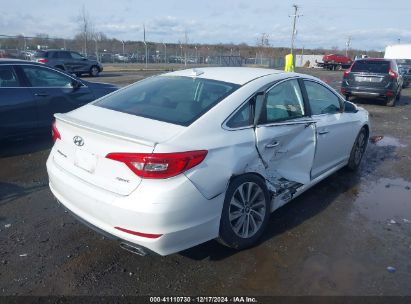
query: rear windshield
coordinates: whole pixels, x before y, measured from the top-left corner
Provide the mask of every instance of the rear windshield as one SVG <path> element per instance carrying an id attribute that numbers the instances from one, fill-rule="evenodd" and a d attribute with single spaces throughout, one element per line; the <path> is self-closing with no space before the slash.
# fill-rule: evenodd
<path id="1" fill-rule="evenodd" d="M 48 56 L 48 52 L 42 51 L 36 51 L 33 56 L 33 57 L 40 58 L 47 58 Z"/>
<path id="2" fill-rule="evenodd" d="M 94 103 L 97 106 L 139 116 L 180 125 L 187 126 L 196 120 L 213 107 L 219 102 L 237 89 L 240 85 L 229 83 L 199 78 L 166 76 L 157 76 L 139 82 L 123 90 L 121 90 Z"/>
<path id="3" fill-rule="evenodd" d="M 351 69 L 352 72 L 362 72 L 381 73 L 388 73 L 390 68 L 390 63 L 389 61 L 377 60 L 361 60 L 359 61 L 355 61 Z"/>

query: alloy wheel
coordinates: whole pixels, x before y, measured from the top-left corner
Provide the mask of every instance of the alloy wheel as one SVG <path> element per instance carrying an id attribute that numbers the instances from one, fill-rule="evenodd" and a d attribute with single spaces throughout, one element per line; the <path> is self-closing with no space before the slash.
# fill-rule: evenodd
<path id="1" fill-rule="evenodd" d="M 244 238 L 250 238 L 258 232 L 262 225 L 267 211 L 266 208 L 265 197 L 263 189 L 257 184 L 253 182 L 246 182 L 238 186 L 238 187 L 234 192 L 229 205 L 229 220 L 231 227 L 237 236 Z"/>

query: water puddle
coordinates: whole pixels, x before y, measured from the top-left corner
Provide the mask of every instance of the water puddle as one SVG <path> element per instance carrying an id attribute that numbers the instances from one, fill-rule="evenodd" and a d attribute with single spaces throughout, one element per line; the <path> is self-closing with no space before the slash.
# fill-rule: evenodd
<path id="1" fill-rule="evenodd" d="M 354 204 L 357 207 L 361 214 L 372 220 L 381 221 L 386 221 L 401 222 L 406 223 L 411 222 L 411 183 L 401 179 L 393 179 L 383 178 L 364 190 L 360 190 Z"/>
<path id="2" fill-rule="evenodd" d="M 399 140 L 399 139 L 393 137 L 387 136 L 372 136 L 370 139 L 370 141 L 378 146 L 383 147 L 391 146 L 398 147 L 406 147 L 406 145 L 401 143 Z"/>

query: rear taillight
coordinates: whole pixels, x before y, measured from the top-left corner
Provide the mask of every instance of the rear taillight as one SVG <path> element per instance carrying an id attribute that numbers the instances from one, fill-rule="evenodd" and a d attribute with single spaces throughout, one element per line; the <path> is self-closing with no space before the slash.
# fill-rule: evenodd
<path id="1" fill-rule="evenodd" d="M 125 163 L 136 175 L 142 178 L 159 179 L 163 179 L 175 176 L 194 167 L 202 162 L 205 158 L 207 154 L 207 150 L 201 150 L 199 151 L 195 151 L 172 153 L 154 153 L 150 154 L 144 153 L 111 153 L 106 156 L 106 158 Z"/>
<path id="2" fill-rule="evenodd" d="M 343 76 L 344 78 L 348 77 L 351 72 L 352 65 L 351 64 L 350 68 L 345 71 Z"/>
<path id="3" fill-rule="evenodd" d="M 37 62 L 42 63 L 48 63 L 48 59 L 38 59 Z"/>
<path id="4" fill-rule="evenodd" d="M 56 126 L 56 122 L 54 120 L 52 124 L 52 129 L 51 134 L 52 132 L 52 138 L 54 142 L 58 139 L 61 139 L 61 136 Z"/>
<path id="5" fill-rule="evenodd" d="M 390 68 L 389 72 L 390 78 L 395 79 L 397 79 L 398 75 L 397 73 Z"/>

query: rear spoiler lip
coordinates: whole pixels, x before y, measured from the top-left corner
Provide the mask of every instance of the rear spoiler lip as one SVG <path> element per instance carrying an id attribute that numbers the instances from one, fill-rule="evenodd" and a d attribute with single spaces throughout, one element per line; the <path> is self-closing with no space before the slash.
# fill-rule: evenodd
<path id="1" fill-rule="evenodd" d="M 150 147 L 154 148 L 158 143 L 148 141 L 134 136 L 128 133 L 125 133 L 111 129 L 103 127 L 104 126 L 95 125 L 91 123 L 71 117 L 66 114 L 57 113 L 53 115 L 57 120 L 62 121 L 71 125 L 78 127 L 97 133 L 110 136 L 131 142 L 133 142 Z"/>

